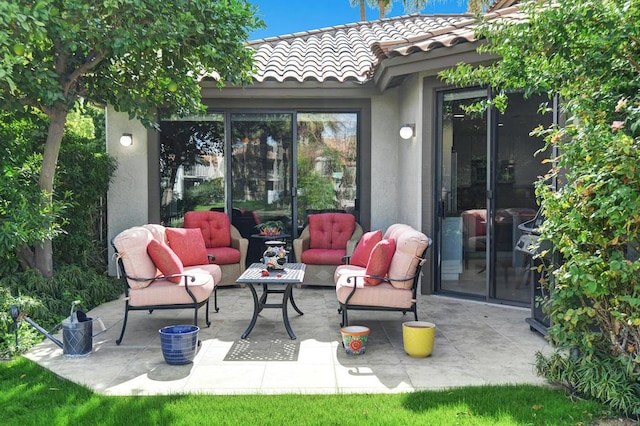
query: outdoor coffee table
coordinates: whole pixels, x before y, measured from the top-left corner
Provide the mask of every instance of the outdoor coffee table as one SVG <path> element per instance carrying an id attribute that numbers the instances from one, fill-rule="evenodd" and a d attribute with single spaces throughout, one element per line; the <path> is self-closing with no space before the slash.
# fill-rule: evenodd
<path id="1" fill-rule="evenodd" d="M 241 337 L 245 339 L 251 332 L 256 323 L 259 313 L 265 308 L 281 308 L 283 317 L 284 326 L 291 339 L 297 339 L 289 323 L 287 308 L 289 301 L 294 309 L 301 315 L 304 313 L 297 307 L 293 298 L 292 289 L 294 284 L 302 284 L 306 265 L 301 263 L 286 263 L 282 271 L 274 270 L 270 271 L 268 276 L 263 276 L 262 272 L 265 268 L 264 263 L 252 263 L 235 282 L 241 284 L 247 284 L 251 291 L 254 301 L 254 309 L 252 318 L 248 327 Z M 282 303 L 267 303 L 267 298 L 269 294 L 283 294 Z M 259 298 L 254 285 L 261 285 L 263 286 L 263 292 Z M 284 286 L 284 289 L 270 289 L 269 285 L 279 285 Z"/>

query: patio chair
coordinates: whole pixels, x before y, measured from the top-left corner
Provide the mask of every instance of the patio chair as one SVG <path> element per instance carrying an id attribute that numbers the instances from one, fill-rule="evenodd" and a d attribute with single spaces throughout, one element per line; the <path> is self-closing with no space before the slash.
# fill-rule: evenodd
<path id="1" fill-rule="evenodd" d="M 341 326 L 348 326 L 348 310 L 399 311 L 403 313 L 413 312 L 415 320 L 418 321 L 417 308 L 417 288 L 422 267 L 425 263 L 427 250 L 433 242 L 429 237 L 407 225 L 395 224 L 388 228 L 384 235 L 376 241 L 376 231 L 365 234 L 352 256 L 367 259 L 365 263 L 354 264 L 354 262 L 336 267 L 335 275 L 336 293 L 339 304 L 338 312 L 342 314 Z"/>
<path id="2" fill-rule="evenodd" d="M 211 262 L 220 266 L 224 283 L 219 283 L 216 285 L 234 285 L 237 278 L 245 271 L 247 254 L 249 243 L 248 239 L 242 237 L 238 229 L 232 225 L 227 214 L 215 211 L 190 211 L 185 213 L 183 228 L 199 228 L 203 236 L 207 253 L 211 258 Z"/>
<path id="3" fill-rule="evenodd" d="M 308 285 L 320 285 L 329 286 L 333 284 L 333 277 L 336 267 L 344 263 L 344 257 L 351 254 L 363 233 L 362 227 L 355 221 L 355 217 L 348 213 L 322 213 L 318 214 L 309 214 L 308 219 L 309 223 L 303 230 L 299 237 L 292 242 L 296 261 L 307 264 L 303 284 Z"/>
<path id="4" fill-rule="evenodd" d="M 146 225 L 125 229 L 113 239 L 112 244 L 115 249 L 119 273 L 125 288 L 125 313 L 121 333 L 116 342 L 117 346 L 121 344 L 127 325 L 129 311 L 148 310 L 150 314 L 155 310 L 194 308 L 194 325 L 198 325 L 198 310 L 205 305 L 206 325 L 210 326 L 209 315 L 209 299 L 221 277 L 221 271 L 218 265 L 208 264 L 203 241 L 200 246 L 201 250 L 191 249 L 191 259 L 195 259 L 198 251 L 202 264 L 185 266 L 177 255 L 166 243 L 162 225 Z M 217 300 L 215 310 L 218 311 Z"/>

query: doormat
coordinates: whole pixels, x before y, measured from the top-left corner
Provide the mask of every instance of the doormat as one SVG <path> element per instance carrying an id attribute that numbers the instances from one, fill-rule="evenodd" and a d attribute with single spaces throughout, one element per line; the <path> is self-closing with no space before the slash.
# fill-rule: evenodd
<path id="1" fill-rule="evenodd" d="M 223 361 L 297 361 L 299 352 L 299 343 L 295 341 L 276 339 L 269 341 L 260 341 L 245 339 L 241 339 L 234 342 L 232 346 L 226 355 Z"/>

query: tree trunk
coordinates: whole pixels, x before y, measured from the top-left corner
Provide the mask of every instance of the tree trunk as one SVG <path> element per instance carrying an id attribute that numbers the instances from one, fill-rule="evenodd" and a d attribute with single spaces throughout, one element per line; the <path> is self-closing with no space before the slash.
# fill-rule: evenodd
<path id="1" fill-rule="evenodd" d="M 378 0 L 379 15 L 379 19 L 384 19 L 385 17 L 385 12 L 387 1 L 388 0 Z"/>
<path id="2" fill-rule="evenodd" d="M 366 15 L 365 0 L 360 0 L 359 4 L 360 10 L 360 21 L 366 21 Z"/>
<path id="3" fill-rule="evenodd" d="M 49 124 L 48 133 L 43 155 L 43 160 L 39 180 L 39 188 L 46 193 L 48 197 L 48 202 L 51 203 L 53 199 L 54 179 L 57 162 L 68 112 L 68 107 L 64 104 L 58 104 L 51 109 L 46 111 L 50 121 Z M 53 276 L 53 252 L 51 240 L 44 240 L 41 245 L 35 247 L 35 265 L 44 277 L 49 278 Z"/>

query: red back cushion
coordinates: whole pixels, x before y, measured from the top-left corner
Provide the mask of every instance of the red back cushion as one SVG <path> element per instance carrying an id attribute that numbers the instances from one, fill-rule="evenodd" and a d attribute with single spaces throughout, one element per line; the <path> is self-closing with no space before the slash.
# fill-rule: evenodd
<path id="1" fill-rule="evenodd" d="M 308 216 L 309 224 L 310 239 L 309 244 L 311 249 L 345 249 L 348 241 L 352 236 L 355 229 L 355 217 L 347 213 L 322 213 L 320 214 L 313 214 Z"/>
<path id="2" fill-rule="evenodd" d="M 350 264 L 358 266 L 366 267 L 372 250 L 376 244 L 382 240 L 382 231 L 380 230 L 365 233 L 361 238 L 356 247 L 351 257 Z"/>
<path id="3" fill-rule="evenodd" d="M 166 233 L 170 248 L 172 249 L 182 262 L 184 266 L 204 265 L 209 263 L 202 233 L 199 228 L 166 228 Z"/>
<path id="4" fill-rule="evenodd" d="M 154 239 L 152 239 L 148 244 L 147 251 L 157 268 L 164 275 L 171 275 L 183 273 L 183 264 L 179 258 L 171 248 L 165 244 Z M 168 278 L 168 280 L 174 283 L 180 283 L 182 277 L 178 277 Z"/>
<path id="5" fill-rule="evenodd" d="M 396 249 L 396 243 L 394 239 L 383 239 L 375 245 L 371 252 L 369 260 L 368 260 L 365 273 L 368 275 L 373 275 L 381 277 L 385 277 L 388 272 L 390 264 Z M 380 284 L 383 280 L 376 278 L 364 277 L 365 284 L 372 285 Z"/>
<path id="6" fill-rule="evenodd" d="M 183 228 L 198 228 L 201 230 L 205 244 L 207 248 L 220 247 L 229 247 L 231 243 L 230 230 L 230 221 L 228 215 L 222 212 L 208 211 L 190 211 L 185 214 Z"/>

